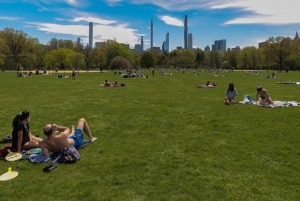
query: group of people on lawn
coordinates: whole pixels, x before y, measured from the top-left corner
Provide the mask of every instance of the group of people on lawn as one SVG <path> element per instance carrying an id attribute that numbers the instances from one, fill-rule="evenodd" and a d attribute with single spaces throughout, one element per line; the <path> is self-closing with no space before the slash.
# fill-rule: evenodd
<path id="1" fill-rule="evenodd" d="M 83 117 L 78 120 L 76 130 L 73 125 L 69 128 L 64 126 L 59 126 L 55 124 L 46 124 L 43 129 L 43 131 L 46 137 L 44 139 L 31 134 L 29 122 L 30 122 L 30 111 L 24 110 L 16 115 L 12 123 L 13 130 L 12 133 L 12 147 L 15 152 L 20 152 L 23 150 L 27 150 L 35 148 L 40 147 L 43 155 L 49 157 L 51 152 L 57 153 L 61 152 L 64 148 L 68 148 L 72 146 L 76 148 L 80 147 L 83 141 L 83 133 L 85 133 L 91 142 L 95 141 L 97 138 L 93 137 L 90 130 L 89 126 L 87 122 Z M 256 101 L 257 104 L 274 104 L 267 92 L 268 91 L 260 86 L 257 88 Z M 238 94 L 237 90 L 234 87 L 234 83 L 230 83 L 226 91 L 226 96 L 224 100 L 225 104 L 229 105 L 236 102 L 236 97 Z M 55 133 L 59 131 L 59 134 Z"/>
<path id="2" fill-rule="evenodd" d="M 83 117 L 78 120 L 76 130 L 73 125 L 69 128 L 64 126 L 59 126 L 55 124 L 46 124 L 43 129 L 46 138 L 42 138 L 32 135 L 29 124 L 30 118 L 30 112 L 24 109 L 21 113 L 17 114 L 13 120 L 12 125 L 13 129 L 12 134 L 12 147 L 14 152 L 20 152 L 23 150 L 27 150 L 40 147 L 43 155 L 49 157 L 50 157 L 50 152 L 57 153 L 61 152 L 64 148 L 68 148 L 72 146 L 76 148 L 80 147 L 83 141 L 83 133 L 87 133 L 86 134 L 91 142 L 95 141 L 97 138 L 93 137 L 90 130 L 89 126 L 87 122 Z M 55 134 L 57 130 L 60 134 Z"/>
<path id="3" fill-rule="evenodd" d="M 274 104 L 273 100 L 272 100 L 268 94 L 268 93 L 266 89 L 262 88 L 262 86 L 260 86 L 257 88 L 256 99 L 256 103 L 257 105 Z M 226 96 L 224 100 L 224 103 L 227 105 L 229 105 L 233 103 L 236 103 L 236 97 L 238 94 L 237 90 L 234 87 L 234 83 L 229 83 L 229 85 L 227 89 L 226 90 Z"/>

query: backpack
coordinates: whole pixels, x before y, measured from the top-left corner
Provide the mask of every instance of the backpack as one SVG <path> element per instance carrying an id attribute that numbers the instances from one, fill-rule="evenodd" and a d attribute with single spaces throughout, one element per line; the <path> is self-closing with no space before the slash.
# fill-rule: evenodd
<path id="1" fill-rule="evenodd" d="M 70 146 L 72 147 L 64 148 L 61 153 L 61 157 L 58 160 L 59 163 L 74 163 L 78 160 L 79 160 L 81 156 L 80 154 L 74 146 Z"/>

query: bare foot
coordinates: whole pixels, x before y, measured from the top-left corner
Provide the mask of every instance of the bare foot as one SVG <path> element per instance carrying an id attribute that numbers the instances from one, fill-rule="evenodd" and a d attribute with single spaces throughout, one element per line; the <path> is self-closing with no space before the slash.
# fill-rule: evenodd
<path id="1" fill-rule="evenodd" d="M 89 140 L 92 142 L 93 142 L 98 139 L 94 137 Z"/>

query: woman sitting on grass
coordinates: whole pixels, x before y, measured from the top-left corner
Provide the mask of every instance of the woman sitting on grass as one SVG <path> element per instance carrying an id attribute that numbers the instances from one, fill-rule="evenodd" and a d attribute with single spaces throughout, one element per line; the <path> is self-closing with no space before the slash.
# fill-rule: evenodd
<path id="1" fill-rule="evenodd" d="M 236 97 L 238 94 L 237 90 L 234 88 L 234 84 L 233 83 L 229 83 L 229 86 L 226 91 L 226 96 L 224 100 L 224 102 L 226 105 L 230 105 L 232 103 L 236 103 Z"/>
<path id="2" fill-rule="evenodd" d="M 256 101 L 257 105 L 258 103 L 262 105 L 269 104 L 274 104 L 273 100 L 270 97 L 267 92 L 267 90 L 262 88 L 262 86 L 260 86 L 257 88 Z"/>
<path id="3" fill-rule="evenodd" d="M 33 136 L 30 131 L 29 120 L 30 122 L 30 115 L 29 111 L 23 110 L 20 114 L 16 115 L 12 123 L 13 128 L 12 135 L 12 146 L 17 152 L 21 152 L 22 150 L 26 150 L 39 147 L 41 142 L 44 139 Z"/>

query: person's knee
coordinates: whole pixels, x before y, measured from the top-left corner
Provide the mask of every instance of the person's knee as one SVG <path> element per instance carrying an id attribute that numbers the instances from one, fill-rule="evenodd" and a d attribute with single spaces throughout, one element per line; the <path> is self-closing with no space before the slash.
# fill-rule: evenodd
<path id="1" fill-rule="evenodd" d="M 81 122 L 85 122 L 87 121 L 83 118 L 81 118 L 77 121 Z"/>

